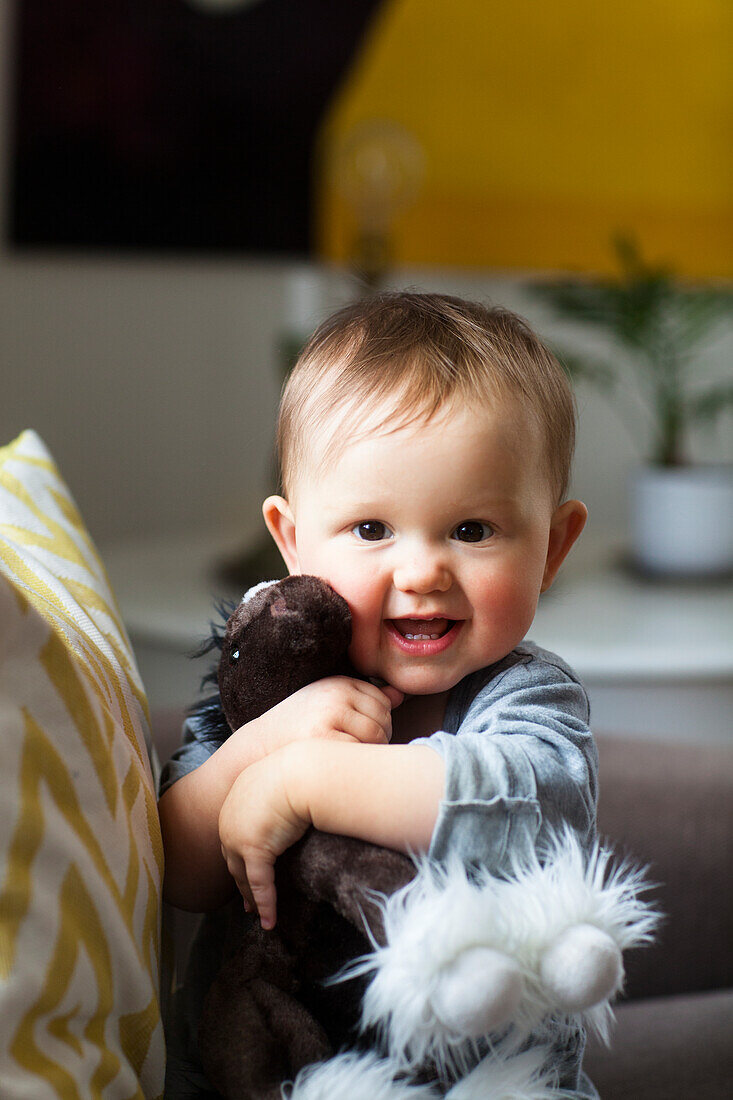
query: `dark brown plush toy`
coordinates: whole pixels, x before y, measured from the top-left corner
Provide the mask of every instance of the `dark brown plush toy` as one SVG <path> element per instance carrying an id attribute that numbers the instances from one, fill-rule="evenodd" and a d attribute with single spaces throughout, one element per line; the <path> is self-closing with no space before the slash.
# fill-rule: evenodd
<path id="1" fill-rule="evenodd" d="M 416 868 L 404 855 L 359 840 L 310 831 L 277 861 L 278 925 L 266 932 L 235 903 L 228 907 L 223 965 L 207 996 L 199 1028 L 199 1052 L 209 1080 L 224 1097 L 240 1100 L 280 1100 L 282 1082 L 293 1078 L 302 1066 L 327 1058 L 347 1042 L 354 1047 L 363 985 L 358 980 L 330 986 L 324 982 L 350 961 L 372 949 L 363 921 L 380 944 L 383 936 L 379 911 L 369 897 L 372 890 L 387 896 L 412 879 Z M 196 711 L 214 735 L 224 736 L 276 705 L 281 700 L 314 680 L 337 674 L 355 675 L 347 656 L 352 623 L 347 603 L 316 577 L 294 576 L 251 590 L 229 618 L 224 635 L 214 640 L 222 648 L 216 676 L 219 692 Z"/>

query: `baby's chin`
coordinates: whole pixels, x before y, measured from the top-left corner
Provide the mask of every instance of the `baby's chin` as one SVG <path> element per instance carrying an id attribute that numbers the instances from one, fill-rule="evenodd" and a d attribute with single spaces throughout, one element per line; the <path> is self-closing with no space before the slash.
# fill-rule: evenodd
<path id="1" fill-rule="evenodd" d="M 350 654 L 353 665 L 358 674 L 378 687 L 389 686 L 401 692 L 406 696 L 425 696 L 441 694 L 451 690 L 475 668 L 457 669 L 421 667 L 416 666 L 390 667 L 377 661 L 359 664 L 358 660 L 354 660 L 354 655 Z"/>
<path id="2" fill-rule="evenodd" d="M 450 676 L 446 675 L 437 677 L 433 674 L 427 674 L 416 670 L 412 672 L 396 674 L 387 680 L 379 677 L 371 678 L 378 686 L 386 684 L 400 691 L 406 696 L 426 696 L 442 694 L 450 690 L 464 678 L 464 674 Z"/>

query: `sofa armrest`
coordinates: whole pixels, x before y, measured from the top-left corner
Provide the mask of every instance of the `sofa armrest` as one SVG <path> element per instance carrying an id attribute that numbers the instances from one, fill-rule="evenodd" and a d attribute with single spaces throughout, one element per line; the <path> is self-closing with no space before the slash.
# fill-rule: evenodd
<path id="1" fill-rule="evenodd" d="M 730 1097 L 733 1078 L 733 989 L 636 1001 L 620 1005 L 609 1050 L 596 1040 L 589 1041 L 584 1066 L 603 1100 L 670 1100 L 681 1097 L 720 1100 Z"/>
<path id="2" fill-rule="evenodd" d="M 655 946 L 626 954 L 627 997 L 637 998 L 733 987 L 733 746 L 695 745 L 634 740 L 608 735 L 597 737 L 600 759 L 599 833 L 619 851 L 650 867 L 650 878 L 659 885 L 650 893 L 666 917 Z"/>

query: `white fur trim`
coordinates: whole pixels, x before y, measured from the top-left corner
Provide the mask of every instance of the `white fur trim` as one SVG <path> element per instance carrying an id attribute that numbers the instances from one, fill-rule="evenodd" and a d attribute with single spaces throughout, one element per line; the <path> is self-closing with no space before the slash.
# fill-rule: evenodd
<path id="1" fill-rule="evenodd" d="M 278 583 L 278 580 L 260 582 L 248 589 L 244 594 L 240 602 L 244 603 L 248 602 L 261 591 Z"/>
<path id="2" fill-rule="evenodd" d="M 525 983 L 520 1005 L 509 1023 L 522 1035 L 540 1027 L 544 1019 L 566 1016 L 544 988 L 540 974 L 542 955 L 572 925 L 589 924 L 607 934 L 621 950 L 650 941 L 660 918 L 639 895 L 647 888 L 643 870 L 624 862 L 610 869 L 611 852 L 596 844 L 588 857 L 568 828 L 555 838 L 542 865 L 536 853 L 512 868 L 511 877 L 501 880 L 486 873 L 471 881 L 457 859 L 440 868 L 423 859 L 413 882 L 388 898 L 379 900 L 383 913 L 387 944 L 349 966 L 342 977 L 374 974 L 363 1000 L 362 1027 L 377 1026 L 384 1036 L 391 1056 L 402 1065 L 418 1065 L 429 1058 L 448 1070 L 465 1072 L 479 1054 L 473 1040 L 442 1025 L 433 1007 L 433 999 L 446 975 L 464 951 L 482 946 L 505 954 L 518 965 Z M 573 1018 L 606 1037 L 613 1016 L 607 1001 Z M 488 988 L 488 999 L 496 992 Z"/>
<path id="3" fill-rule="evenodd" d="M 412 1084 L 408 1081 L 396 1081 L 395 1077 L 398 1067 L 372 1053 L 360 1054 L 348 1052 L 339 1055 L 328 1061 L 307 1067 L 299 1073 L 294 1082 L 284 1085 L 282 1091 L 283 1100 L 438 1100 L 438 1094 L 430 1086 Z"/>

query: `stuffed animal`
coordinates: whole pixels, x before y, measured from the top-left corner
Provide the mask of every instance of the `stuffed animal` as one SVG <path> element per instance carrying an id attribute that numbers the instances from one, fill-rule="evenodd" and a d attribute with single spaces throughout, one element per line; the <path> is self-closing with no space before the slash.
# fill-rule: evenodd
<path id="1" fill-rule="evenodd" d="M 543 1021 L 560 1017 L 607 1033 L 611 999 L 623 983 L 622 950 L 651 940 L 657 917 L 641 896 L 642 875 L 625 865 L 608 874 L 609 853 L 599 847 L 588 860 L 570 832 L 558 837 L 551 849 L 516 867 L 506 879 L 469 875 L 461 865 L 437 867 L 352 838 L 310 831 L 277 862 L 278 925 L 265 933 L 237 904 L 230 906 L 223 965 L 207 996 L 199 1028 L 199 1052 L 213 1087 L 232 1100 L 331 1100 L 342 1096 L 357 1100 L 426 1100 L 448 1095 L 453 1100 L 536 1100 L 560 1096 L 544 1066 L 542 1046 L 522 1050 L 527 1035 L 541 1033 Z M 219 691 L 195 710 L 211 734 L 223 738 L 314 679 L 337 674 L 356 675 L 349 663 L 350 613 L 346 602 L 317 577 L 295 576 L 251 588 L 211 642 L 222 650 L 214 674 Z"/>
<path id="2" fill-rule="evenodd" d="M 282 1082 L 294 1077 L 301 1067 L 323 1060 L 355 1038 L 360 1017 L 362 981 L 331 987 L 326 980 L 373 946 L 366 929 L 379 936 L 379 909 L 370 894 L 389 896 L 412 879 L 416 868 L 405 856 L 358 840 L 310 831 L 277 862 L 278 925 L 266 933 L 236 903 L 228 908 L 224 964 L 207 997 L 199 1029 L 199 1050 L 208 1078 L 223 1096 L 246 1100 L 280 1100 Z M 327 585 L 315 577 L 297 576 L 252 588 L 228 618 L 223 634 L 216 630 L 209 646 L 222 649 L 216 668 L 207 679 L 216 682 L 218 691 L 194 710 L 207 733 L 221 739 L 310 682 L 333 674 L 356 675 L 348 659 L 352 620 L 347 603 Z"/>

